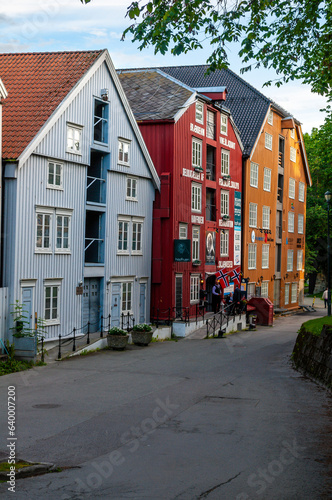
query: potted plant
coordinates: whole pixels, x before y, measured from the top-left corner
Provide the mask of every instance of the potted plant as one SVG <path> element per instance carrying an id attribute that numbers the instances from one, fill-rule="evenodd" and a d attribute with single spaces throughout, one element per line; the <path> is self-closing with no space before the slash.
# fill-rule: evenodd
<path id="1" fill-rule="evenodd" d="M 146 346 L 151 342 L 153 333 L 152 331 L 152 327 L 151 326 L 144 323 L 140 323 L 142 324 L 135 324 L 131 333 L 132 337 L 132 340 L 135 345 Z"/>
<path id="2" fill-rule="evenodd" d="M 114 350 L 124 350 L 126 347 L 128 343 L 129 336 L 126 331 L 118 327 L 113 326 L 115 327 L 110 328 L 107 334 L 107 339 L 108 347 L 113 349 Z"/>

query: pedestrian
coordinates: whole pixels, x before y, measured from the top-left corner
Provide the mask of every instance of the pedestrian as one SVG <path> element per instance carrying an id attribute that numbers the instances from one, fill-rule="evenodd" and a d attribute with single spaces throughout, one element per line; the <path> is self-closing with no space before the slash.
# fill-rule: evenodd
<path id="1" fill-rule="evenodd" d="M 201 283 L 201 286 L 199 294 L 200 302 L 200 307 L 204 310 L 205 307 L 206 309 L 207 303 L 206 299 L 207 293 L 203 286 L 203 283 Z"/>
<path id="2" fill-rule="evenodd" d="M 213 311 L 215 314 L 219 311 L 221 299 L 221 288 L 219 283 L 216 278 L 216 280 L 215 283 L 212 289 L 212 307 Z"/>
<path id="3" fill-rule="evenodd" d="M 323 301 L 324 299 L 324 305 L 325 309 L 327 307 L 328 299 L 328 288 L 326 288 L 323 293 L 322 296 Z"/>

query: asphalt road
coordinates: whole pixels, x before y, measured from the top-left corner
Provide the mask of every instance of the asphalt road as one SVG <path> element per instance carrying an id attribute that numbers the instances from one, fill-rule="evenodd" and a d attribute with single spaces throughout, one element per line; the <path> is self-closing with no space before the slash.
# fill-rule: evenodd
<path id="1" fill-rule="evenodd" d="M 8 491 L 6 482 L 0 485 L 0 498 L 39 500 L 94 499 L 171 499 L 233 499 L 238 500 L 255 499 L 278 500 L 289 499 L 310 500 L 332 498 L 331 394 L 291 368 L 290 357 L 299 325 L 313 315 L 297 315 L 278 319 L 273 327 L 259 327 L 257 331 L 239 333 L 223 339 L 169 341 L 151 344 L 146 348 L 130 347 L 124 352 L 104 351 L 0 378 L 0 419 L 1 431 L 0 452 L 2 456 L 8 455 L 7 402 L 7 388 L 14 385 L 16 392 L 16 455 L 27 460 L 53 463 L 64 469 L 60 472 L 16 481 L 15 494 Z"/>

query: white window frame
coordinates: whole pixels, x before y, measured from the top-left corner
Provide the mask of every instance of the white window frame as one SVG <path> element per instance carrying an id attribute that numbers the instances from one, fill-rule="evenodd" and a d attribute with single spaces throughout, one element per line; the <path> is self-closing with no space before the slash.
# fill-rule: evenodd
<path id="1" fill-rule="evenodd" d="M 130 217 L 126 217 L 120 216 L 122 217 L 118 217 L 117 224 L 117 254 L 120 255 L 129 255 L 130 241 L 130 231 L 131 219 Z M 123 248 L 125 247 L 125 241 L 126 243 L 127 248 Z M 126 240 L 125 238 L 125 233 L 127 236 Z M 122 224 L 122 228 L 120 227 Z M 125 228 L 126 225 L 126 230 Z"/>
<path id="2" fill-rule="evenodd" d="M 216 117 L 216 113 L 210 110 L 207 110 L 207 114 L 206 131 L 206 137 L 210 139 L 215 139 L 215 131 Z"/>
<path id="3" fill-rule="evenodd" d="M 195 138 L 197 137 L 192 137 L 192 168 L 202 168 L 202 140 Z"/>
<path id="4" fill-rule="evenodd" d="M 272 135 L 266 132 L 265 133 L 265 148 L 272 151 L 273 138 Z"/>
<path id="5" fill-rule="evenodd" d="M 263 206 L 262 209 L 262 228 L 265 229 L 270 229 L 270 207 L 268 206 Z"/>
<path id="6" fill-rule="evenodd" d="M 126 166 L 130 166 L 130 147 L 131 143 L 132 142 L 127 139 L 122 138 L 118 138 L 118 154 L 117 163 L 120 165 Z M 126 157 L 127 154 L 127 159 Z"/>
<path id="7" fill-rule="evenodd" d="M 269 168 L 264 167 L 264 174 L 263 189 L 264 191 L 271 192 L 271 184 L 272 170 Z"/>
<path id="8" fill-rule="evenodd" d="M 192 228 L 192 261 L 199 260 L 200 260 L 200 227 L 198 226 L 193 225 Z"/>
<path id="9" fill-rule="evenodd" d="M 221 190 L 220 193 L 220 213 L 221 217 L 225 215 L 229 216 L 229 191 L 225 190 Z"/>
<path id="10" fill-rule="evenodd" d="M 292 272 L 293 270 L 293 251 L 292 249 L 288 249 L 287 252 L 287 272 Z"/>
<path id="11" fill-rule="evenodd" d="M 137 194 L 137 186 L 138 182 L 137 178 L 129 176 L 127 176 L 126 191 L 126 200 L 130 201 L 134 201 L 136 202 L 138 201 Z"/>
<path id="12" fill-rule="evenodd" d="M 221 175 L 229 175 L 230 171 L 230 153 L 228 150 L 222 149 L 221 150 Z"/>
<path id="13" fill-rule="evenodd" d="M 296 185 L 295 179 L 291 178 L 289 178 L 289 198 L 291 199 L 295 199 L 295 183 Z"/>
<path id="14" fill-rule="evenodd" d="M 249 203 L 249 227 L 257 227 L 257 204 L 255 203 Z"/>
<path id="15" fill-rule="evenodd" d="M 288 305 L 289 303 L 289 293 L 290 283 L 285 283 L 285 288 L 284 301 L 284 305 Z"/>
<path id="16" fill-rule="evenodd" d="M 190 278 L 190 303 L 192 304 L 199 303 L 200 280 L 200 275 L 191 275 Z"/>
<path id="17" fill-rule="evenodd" d="M 265 281 L 261 282 L 261 297 L 263 297 L 268 298 L 269 288 L 269 283 L 268 281 Z"/>
<path id="18" fill-rule="evenodd" d="M 269 267 L 269 253 L 270 245 L 268 244 L 263 244 L 262 247 L 262 269 L 268 269 Z"/>
<path id="19" fill-rule="evenodd" d="M 255 296 L 255 290 L 256 286 L 255 282 L 250 282 L 249 284 L 248 282 L 247 297 L 249 299 Z"/>
<path id="20" fill-rule="evenodd" d="M 139 218 L 132 218 L 131 225 L 131 254 L 134 255 L 143 255 L 143 243 L 144 239 L 143 228 L 144 227 L 143 223 L 143 219 Z"/>
<path id="21" fill-rule="evenodd" d="M 204 124 L 204 104 L 198 101 L 196 101 L 195 106 L 195 120 L 197 123 Z"/>
<path id="22" fill-rule="evenodd" d="M 38 207 L 35 212 L 36 216 L 35 233 L 35 253 L 45 253 L 49 254 L 53 253 L 52 247 L 53 243 L 53 225 L 54 209 L 46 207 Z M 42 216 L 42 222 L 41 226 L 42 230 L 41 235 L 38 236 L 38 226 L 39 228 L 38 221 L 39 216 Z M 47 236 L 45 236 L 45 231 L 46 227 L 45 222 L 45 217 L 49 217 L 49 225 L 48 223 L 49 232 Z M 37 246 L 38 240 L 41 237 L 42 246 Z M 48 238 L 48 246 L 44 246 L 45 238 Z"/>
<path id="23" fill-rule="evenodd" d="M 298 214 L 298 234 L 304 234 L 304 215 L 302 214 Z"/>
<path id="24" fill-rule="evenodd" d="M 303 250 L 297 250 L 297 271 L 302 271 L 303 267 Z"/>
<path id="25" fill-rule="evenodd" d="M 72 210 L 60 209 L 60 208 L 55 210 L 55 253 L 60 254 L 71 254 L 71 222 Z M 65 238 L 63 230 L 63 225 L 61 225 L 62 230 L 61 233 L 61 244 L 58 248 L 58 217 L 62 217 L 62 221 L 65 217 L 68 218 L 68 237 L 67 235 L 68 243 L 68 248 L 64 247 L 63 244 Z"/>
<path id="26" fill-rule="evenodd" d="M 121 284 L 121 313 L 126 314 L 132 314 L 132 309 L 133 287 L 133 281 L 123 281 Z M 126 307 L 123 306 L 125 305 Z"/>
<path id="27" fill-rule="evenodd" d="M 296 149 L 294 147 L 290 146 L 290 161 L 291 161 L 295 163 L 296 161 Z"/>
<path id="28" fill-rule="evenodd" d="M 294 212 L 288 212 L 288 232 L 293 233 L 294 233 L 294 227 L 295 217 Z"/>
<path id="29" fill-rule="evenodd" d="M 267 122 L 269 125 L 273 125 L 273 112 L 270 108 L 268 115 Z"/>
<path id="30" fill-rule="evenodd" d="M 223 257 L 228 257 L 229 255 L 229 231 L 227 230 L 222 230 L 220 234 L 220 256 Z"/>
<path id="31" fill-rule="evenodd" d="M 253 187 L 258 188 L 258 176 L 259 166 L 257 163 L 251 162 L 250 165 L 250 186 Z"/>
<path id="32" fill-rule="evenodd" d="M 256 269 L 257 261 L 257 244 L 255 243 L 249 243 L 248 248 L 248 269 Z"/>
<path id="33" fill-rule="evenodd" d="M 221 117 L 220 124 L 221 122 L 220 129 L 220 133 L 224 135 L 227 135 L 228 133 L 228 116 L 221 114 L 220 117 Z"/>
<path id="34" fill-rule="evenodd" d="M 47 177 L 47 188 L 51 189 L 62 190 L 63 190 L 63 163 L 58 161 L 50 160 L 48 160 Z M 49 172 L 52 164 L 54 169 L 54 170 L 53 174 Z M 60 180 L 60 184 L 56 184 L 56 180 L 58 176 Z M 50 176 L 53 176 L 53 182 L 50 182 Z M 56 173 L 58 169 L 59 173 Z"/>
<path id="35" fill-rule="evenodd" d="M 299 194 L 298 198 L 300 202 L 304 202 L 305 200 L 305 184 L 303 182 L 299 182 Z"/>
<path id="36" fill-rule="evenodd" d="M 192 182 L 191 197 L 191 208 L 192 212 L 201 213 L 202 209 L 202 185 L 197 183 Z"/>
<path id="37" fill-rule="evenodd" d="M 67 123 L 67 132 L 66 136 L 67 140 L 67 145 L 66 149 L 67 153 L 82 155 L 82 135 L 83 127 L 75 124 Z"/>
<path id="38" fill-rule="evenodd" d="M 293 282 L 292 284 L 291 282 L 291 302 L 292 304 L 297 302 L 298 298 L 297 296 L 298 292 L 298 284 L 297 282 Z"/>
<path id="39" fill-rule="evenodd" d="M 44 322 L 45 326 L 50 326 L 60 324 L 60 297 L 61 279 L 48 279 L 44 281 L 44 299 L 43 303 L 44 309 Z M 49 307 L 46 307 L 47 303 L 46 302 L 47 298 L 46 294 L 49 287 L 51 293 L 49 298 L 50 302 Z M 48 309 L 50 312 L 50 317 L 46 319 L 46 312 Z M 56 297 L 53 296 L 55 289 L 56 291 Z M 56 306 L 54 303 L 54 298 L 56 298 Z M 54 312 L 57 314 L 53 318 Z"/>
<path id="40" fill-rule="evenodd" d="M 188 239 L 188 224 L 186 223 L 179 223 L 179 239 Z"/>

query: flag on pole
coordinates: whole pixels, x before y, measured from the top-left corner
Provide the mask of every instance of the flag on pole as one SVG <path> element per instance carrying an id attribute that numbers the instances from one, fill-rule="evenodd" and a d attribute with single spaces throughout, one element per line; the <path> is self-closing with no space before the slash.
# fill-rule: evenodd
<path id="1" fill-rule="evenodd" d="M 216 275 L 216 277 L 220 282 L 221 286 L 223 289 L 229 286 L 229 283 L 227 275 L 227 270 L 223 269 L 214 274 Z"/>
<path id="2" fill-rule="evenodd" d="M 240 268 L 236 268 L 232 270 L 232 274 L 230 276 L 234 283 L 240 285 L 241 281 L 241 277 L 240 272 L 239 272 L 236 270 Z"/>

